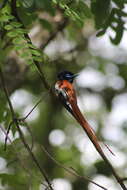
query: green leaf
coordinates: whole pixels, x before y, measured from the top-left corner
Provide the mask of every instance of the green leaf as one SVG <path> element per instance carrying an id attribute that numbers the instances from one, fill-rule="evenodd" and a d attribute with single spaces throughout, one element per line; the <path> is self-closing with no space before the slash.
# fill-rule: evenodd
<path id="1" fill-rule="evenodd" d="M 112 28 L 115 30 L 116 34 L 115 38 L 110 37 L 110 39 L 113 44 L 118 45 L 120 42 L 122 38 L 124 29 L 124 23 L 120 17 L 117 23 L 117 27 Z"/>
<path id="2" fill-rule="evenodd" d="M 32 13 L 29 13 L 27 9 L 27 12 L 25 8 L 20 6 L 17 10 L 18 10 L 18 15 L 19 13 L 20 18 L 22 18 L 23 25 L 27 28 L 29 25 L 33 23 L 33 21 L 34 21 L 38 18 L 36 13 L 32 11 Z"/>
<path id="3" fill-rule="evenodd" d="M 37 50 L 35 50 L 31 49 L 31 53 L 36 56 L 41 56 L 41 53 Z"/>
<path id="4" fill-rule="evenodd" d="M 21 45 L 16 45 L 16 47 L 15 45 L 13 49 L 17 51 L 19 51 L 25 48 Z"/>
<path id="5" fill-rule="evenodd" d="M 57 2 L 61 9 L 62 8 L 64 10 L 64 14 L 74 21 L 75 21 L 77 25 L 82 26 L 83 26 L 84 20 L 79 13 L 74 7 L 69 7 L 66 3 L 66 2 L 61 1 L 59 2 L 60 1 Z"/>
<path id="6" fill-rule="evenodd" d="M 84 1 L 79 1 L 79 3 L 77 4 L 75 4 L 75 12 L 76 10 L 82 19 L 83 19 L 87 17 L 87 18 L 91 18 L 92 17 L 92 13 L 90 9 L 87 4 L 84 3 Z"/>
<path id="7" fill-rule="evenodd" d="M 13 44 L 22 44 L 24 39 L 21 37 L 17 37 L 12 40 Z"/>
<path id="8" fill-rule="evenodd" d="M 18 34 L 24 34 L 28 32 L 27 30 L 20 28 L 19 28 L 15 30 L 15 33 Z"/>
<path id="9" fill-rule="evenodd" d="M 11 22 L 11 26 L 16 27 L 14 28 L 18 28 L 22 26 L 22 24 L 18 22 Z"/>
<path id="10" fill-rule="evenodd" d="M 101 36 L 105 34 L 106 30 L 100 30 L 96 35 L 97 37 Z"/>
<path id="11" fill-rule="evenodd" d="M 13 38 L 11 37 L 16 37 L 17 35 L 17 33 L 13 31 L 11 31 L 7 33 L 7 36 Z"/>
<path id="12" fill-rule="evenodd" d="M 113 0 L 114 3 L 121 9 L 125 8 L 124 7 L 125 1 L 123 0 Z"/>
<path id="13" fill-rule="evenodd" d="M 34 0 L 22 0 L 21 2 L 24 7 L 27 8 L 31 7 L 34 3 Z"/>
<path id="14" fill-rule="evenodd" d="M 54 16 L 55 14 L 55 10 L 52 6 L 52 1 L 50 0 L 36 0 L 35 3 L 35 4 L 38 10 L 39 9 L 46 10 L 50 15 Z"/>
<path id="15" fill-rule="evenodd" d="M 7 15 L 2 15 L 1 17 L 0 15 L 0 21 L 3 22 L 7 22 L 15 17 L 12 16 L 10 14 L 9 16 Z"/>
<path id="16" fill-rule="evenodd" d="M 91 5 L 91 9 L 93 14 L 95 18 L 95 20 L 96 28 L 98 29 L 102 28 L 102 27 L 105 23 L 110 13 L 110 5 L 111 1 L 109 0 L 104 1 L 102 0 L 97 0 L 93 2 L 92 0 Z"/>
<path id="17" fill-rule="evenodd" d="M 31 48 L 35 49 L 38 48 L 34 45 L 30 43 L 27 45 Z"/>
<path id="18" fill-rule="evenodd" d="M 118 33 L 117 31 L 116 34 L 115 38 L 110 37 L 111 42 L 116 45 L 118 45 L 120 42 L 123 35 L 123 30 L 121 28 Z"/>
<path id="19" fill-rule="evenodd" d="M 35 56 L 31 56 L 34 58 L 32 59 L 38 62 L 42 62 L 42 57 Z"/>
<path id="20" fill-rule="evenodd" d="M 11 37 L 21 36 L 26 33 L 27 33 L 27 30 L 20 28 L 16 29 L 15 29 L 7 33 L 7 36 L 13 38 Z"/>
<path id="21" fill-rule="evenodd" d="M 7 30 L 10 30 L 14 28 L 9 24 L 7 25 L 6 25 L 3 27 Z"/>
<path id="22" fill-rule="evenodd" d="M 81 25 L 83 24 L 83 20 L 82 19 L 77 12 L 72 9 L 70 9 L 67 5 L 63 8 L 65 8 L 65 15 L 69 17 L 78 24 Z"/>
<path id="23" fill-rule="evenodd" d="M 121 10 L 119 10 L 119 16 L 123 17 L 127 17 L 127 13 L 126 13 Z"/>
<path id="24" fill-rule="evenodd" d="M 27 64 L 29 65 L 33 65 L 33 60 L 31 59 L 29 60 L 27 60 Z"/>
<path id="25" fill-rule="evenodd" d="M 23 58 L 29 58 L 31 55 L 29 50 L 26 50 L 20 54 L 20 57 Z"/>
<path id="26" fill-rule="evenodd" d="M 52 0 L 53 3 L 56 4 L 59 2 L 56 0 Z"/>
<path id="27" fill-rule="evenodd" d="M 7 3 L 6 6 L 2 8 L 1 13 L 3 14 L 10 15 L 11 14 L 11 10 L 9 5 Z"/>

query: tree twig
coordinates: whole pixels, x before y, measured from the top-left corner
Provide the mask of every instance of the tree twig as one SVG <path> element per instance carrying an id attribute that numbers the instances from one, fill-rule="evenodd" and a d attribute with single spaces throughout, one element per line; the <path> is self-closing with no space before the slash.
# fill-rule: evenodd
<path id="1" fill-rule="evenodd" d="M 6 150 L 6 148 L 8 137 L 11 127 L 14 122 L 12 121 L 11 121 L 7 129 L 7 132 L 5 138 L 4 150 Z"/>
<path id="2" fill-rule="evenodd" d="M 7 137 L 7 139 L 8 139 L 12 146 L 13 150 L 14 150 L 16 155 L 16 159 L 12 161 L 11 162 L 11 163 L 9 162 L 7 165 L 11 164 L 12 163 L 13 162 L 18 160 L 21 164 L 22 167 L 29 175 L 31 178 L 33 176 L 35 178 L 39 181 L 42 183 L 40 184 L 43 184 L 47 189 L 48 187 L 49 186 L 45 184 L 41 181 L 37 179 L 39 178 L 35 175 L 33 175 L 33 173 L 29 170 L 27 170 L 29 169 L 25 167 L 27 166 L 24 166 L 23 162 L 19 154 L 19 152 L 17 153 L 15 146 L 14 147 L 13 143 L 9 137 L 10 136 L 7 136 L 7 134 L 5 130 L 2 126 L 1 124 L 0 127 L 0 128 L 3 133 L 4 133 L 5 137 Z"/>
<path id="3" fill-rule="evenodd" d="M 43 97 L 41 97 L 33 107 L 28 113 L 27 115 L 21 118 L 18 118 L 18 120 L 24 122 L 35 109 L 40 103 L 43 99 Z"/>
<path id="4" fill-rule="evenodd" d="M 35 65 L 39 74 L 44 86 L 47 90 L 51 90 L 50 86 L 46 80 L 45 78 L 39 62 L 38 61 L 34 61 L 34 65 Z M 12 0 L 11 3 L 11 8 L 12 14 L 17 20 L 19 22 L 22 24 L 22 28 L 25 29 L 24 25 L 22 21 L 19 17 L 17 12 L 16 1 L 17 0 Z M 31 40 L 28 34 L 27 33 L 25 34 L 24 35 L 28 43 L 32 44 Z"/>
<path id="5" fill-rule="evenodd" d="M 69 173 L 79 178 L 87 181 L 94 184 L 95 185 L 99 187 L 104 190 L 109 190 L 106 188 L 101 185 L 100 185 L 97 183 L 93 181 L 87 177 L 82 176 L 77 173 L 77 171 L 72 168 L 72 169 L 65 166 L 60 163 L 47 151 L 45 147 L 41 145 L 42 146 L 40 146 L 43 152 L 45 152 L 48 157 L 56 164 L 60 167 L 67 171 Z"/>
<path id="6" fill-rule="evenodd" d="M 12 116 L 12 120 L 17 128 L 18 131 L 23 144 L 24 144 L 24 146 L 27 150 L 29 153 L 29 154 L 36 165 L 40 171 L 46 181 L 49 186 L 51 190 L 53 190 L 52 186 L 48 178 L 46 173 L 41 167 L 33 152 L 31 150 L 29 146 L 26 142 L 23 134 L 19 126 L 18 119 L 16 118 L 12 103 L 11 102 L 9 97 L 8 92 L 5 85 L 4 77 L 1 67 L 0 70 L 0 77 L 2 85 L 7 101 L 9 105 L 10 111 Z"/>
<path id="7" fill-rule="evenodd" d="M 49 34 L 49 36 L 45 42 L 40 45 L 40 49 L 44 50 L 47 45 L 56 37 L 59 32 L 63 31 L 63 30 L 67 25 L 69 21 L 66 17 L 61 21 L 63 22 L 60 22 L 57 26 L 56 31 L 53 32 Z"/>

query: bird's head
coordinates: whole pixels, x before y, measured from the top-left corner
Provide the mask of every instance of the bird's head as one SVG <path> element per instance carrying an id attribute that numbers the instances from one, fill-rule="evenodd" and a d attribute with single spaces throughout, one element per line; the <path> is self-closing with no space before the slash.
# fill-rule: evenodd
<path id="1" fill-rule="evenodd" d="M 74 78 L 79 74 L 74 74 L 71 72 L 67 71 L 63 71 L 59 73 L 58 72 L 57 78 L 60 80 L 66 80 L 70 82 L 71 83 L 73 83 Z"/>

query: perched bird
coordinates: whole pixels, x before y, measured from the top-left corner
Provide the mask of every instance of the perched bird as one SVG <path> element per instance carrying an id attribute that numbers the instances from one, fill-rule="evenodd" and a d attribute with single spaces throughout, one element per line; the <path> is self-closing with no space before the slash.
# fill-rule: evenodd
<path id="1" fill-rule="evenodd" d="M 80 110 L 78 106 L 77 101 L 76 93 L 74 88 L 73 83 L 74 80 L 77 75 L 78 74 L 73 74 L 72 72 L 66 71 L 62 71 L 64 72 L 60 72 L 57 76 L 58 80 L 55 85 L 55 91 L 56 95 L 59 99 L 63 105 L 73 116 L 82 127 L 85 131 L 89 138 L 92 142 L 96 149 L 103 159 L 104 160 L 110 165 L 110 164 L 101 147 L 99 143 L 98 139 L 95 134 L 95 133 L 83 115 Z M 113 154 L 111 150 L 109 149 L 107 145 L 104 144 L 112 154 Z"/>

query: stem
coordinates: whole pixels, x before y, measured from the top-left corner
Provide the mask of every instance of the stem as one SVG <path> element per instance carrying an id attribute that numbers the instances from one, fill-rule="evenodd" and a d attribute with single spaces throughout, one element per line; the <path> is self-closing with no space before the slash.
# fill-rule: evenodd
<path id="1" fill-rule="evenodd" d="M 18 119 L 15 117 L 15 113 L 13 107 L 13 106 L 10 100 L 7 89 L 6 89 L 4 77 L 1 67 L 0 69 L 0 77 L 2 85 L 5 95 L 7 99 L 8 105 L 9 103 L 10 111 L 12 116 L 12 120 L 16 126 L 18 131 L 20 135 L 20 137 L 22 141 L 22 142 L 29 153 L 32 159 L 40 171 L 46 181 L 49 186 L 51 190 L 53 190 L 53 189 L 49 180 L 46 173 L 45 172 L 41 167 L 35 156 L 31 150 L 29 146 L 26 142 L 23 134 L 20 128 L 18 123 Z"/>
<path id="2" fill-rule="evenodd" d="M 76 171 L 72 168 L 73 169 L 64 166 L 60 163 L 52 156 L 51 155 L 46 149 L 44 146 L 41 146 L 42 151 L 44 151 L 49 158 L 56 164 L 60 167 L 62 168 L 71 174 L 75 176 L 80 178 L 81 179 L 85 180 L 91 183 L 92 183 L 97 186 L 104 190 L 108 190 L 108 189 L 98 184 L 87 177 L 82 176 L 77 173 L 77 171 Z"/>

